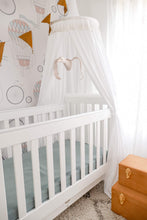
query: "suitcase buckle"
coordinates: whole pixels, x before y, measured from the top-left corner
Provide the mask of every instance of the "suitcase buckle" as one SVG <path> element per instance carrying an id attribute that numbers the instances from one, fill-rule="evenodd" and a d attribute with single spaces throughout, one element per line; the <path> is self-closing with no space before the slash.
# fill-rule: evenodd
<path id="1" fill-rule="evenodd" d="M 126 179 L 129 179 L 130 178 L 132 173 L 131 174 L 131 169 L 130 168 L 126 168 L 125 172 L 126 174 Z"/>
<path id="2" fill-rule="evenodd" d="M 122 192 L 119 197 L 120 203 L 122 205 L 123 205 L 126 199 L 125 198 L 124 194 Z"/>

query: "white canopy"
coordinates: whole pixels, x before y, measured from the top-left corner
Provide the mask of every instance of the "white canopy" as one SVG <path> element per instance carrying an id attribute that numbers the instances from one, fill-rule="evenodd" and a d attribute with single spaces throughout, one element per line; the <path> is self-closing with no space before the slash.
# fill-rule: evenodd
<path id="1" fill-rule="evenodd" d="M 85 17 L 76 16 L 78 17 L 72 17 L 54 22 L 51 27 L 52 27 L 52 31 L 48 38 L 48 43 L 47 47 L 45 71 L 43 76 L 42 83 L 38 105 L 58 103 L 63 103 L 65 93 L 74 93 L 78 92 L 83 93 L 90 93 L 95 91 L 93 87 L 92 82 L 101 94 L 101 89 L 98 85 L 96 75 L 99 79 L 102 87 L 107 86 L 107 82 L 105 72 L 110 72 L 106 57 L 104 50 L 98 23 L 96 19 Z M 77 60 L 73 61 L 72 69 L 68 73 L 65 67 L 61 64 L 58 65 L 58 71 L 62 80 L 56 80 L 54 73 L 54 61 L 60 57 L 71 59 L 74 57 L 79 57 L 84 67 L 84 77 L 81 81 L 81 75 L 80 62 Z M 110 92 L 103 97 L 109 102 L 110 102 L 108 97 L 110 96 Z M 102 74 L 102 78 L 101 80 L 100 71 Z M 104 86 L 102 84 L 103 81 L 105 81 Z M 110 78 L 112 74 L 108 74 Z"/>
<path id="2" fill-rule="evenodd" d="M 48 39 L 48 43 L 47 48 L 45 69 L 43 77 L 39 100 L 38 105 L 49 104 L 55 104 L 63 102 L 65 93 L 69 92 L 76 93 L 91 93 L 93 90 L 92 82 L 96 89 L 105 100 L 111 109 L 113 114 L 116 112 L 116 101 L 112 77 L 104 50 L 98 23 L 96 19 L 90 18 L 77 16 L 57 21 L 52 24 L 52 31 Z M 106 176 L 106 181 L 105 190 L 108 195 L 110 195 L 112 185 L 116 178 L 116 169 L 119 159 L 119 157 L 116 161 L 114 153 L 117 151 L 118 143 L 120 141 L 118 125 L 116 118 L 117 117 L 113 117 L 113 130 L 111 130 L 111 137 L 109 153 L 109 158 L 108 162 L 110 163 L 108 173 Z M 58 64 L 58 70 L 61 80 L 56 79 L 54 73 L 54 61 L 60 57 L 71 59 L 74 57 L 78 57 L 81 61 L 84 68 L 84 79 L 80 80 L 81 72 L 79 63 L 78 59 L 73 61 L 73 66 L 69 72 L 68 72 L 63 64 Z"/>

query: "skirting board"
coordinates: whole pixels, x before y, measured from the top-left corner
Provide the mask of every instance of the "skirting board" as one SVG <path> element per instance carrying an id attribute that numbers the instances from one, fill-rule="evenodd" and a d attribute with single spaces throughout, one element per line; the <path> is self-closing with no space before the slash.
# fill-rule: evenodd
<path id="1" fill-rule="evenodd" d="M 104 175 L 105 175 L 107 167 L 107 164 L 101 166 L 96 170 L 94 171 L 90 174 L 86 176 L 82 179 L 78 181 L 73 185 L 69 187 L 64 191 L 58 194 L 53 198 L 45 202 L 39 207 L 38 208 L 33 210 L 30 212 L 23 218 L 20 220 L 51 220 L 53 219 L 66 209 L 81 197 L 87 192 L 101 181 L 104 179 Z"/>

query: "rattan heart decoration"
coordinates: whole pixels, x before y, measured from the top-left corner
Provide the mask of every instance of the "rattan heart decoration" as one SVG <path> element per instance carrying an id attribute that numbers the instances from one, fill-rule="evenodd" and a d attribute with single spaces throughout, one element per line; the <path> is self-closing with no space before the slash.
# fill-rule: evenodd
<path id="1" fill-rule="evenodd" d="M 80 62 L 80 67 L 81 75 L 80 79 L 83 79 L 83 65 L 81 59 L 78 57 L 74 57 L 71 59 L 66 58 L 62 57 L 57 58 L 54 62 L 54 74 L 56 78 L 56 79 L 61 80 L 60 76 L 59 78 L 58 67 L 58 63 L 63 63 L 67 71 L 70 71 L 72 67 L 72 64 L 73 60 L 79 60 Z"/>

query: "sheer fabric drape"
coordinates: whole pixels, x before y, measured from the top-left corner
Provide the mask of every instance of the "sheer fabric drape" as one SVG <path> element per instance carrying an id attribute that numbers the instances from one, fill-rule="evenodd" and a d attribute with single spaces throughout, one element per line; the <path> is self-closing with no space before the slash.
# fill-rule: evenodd
<path id="1" fill-rule="evenodd" d="M 109 14 L 109 18 L 108 20 L 109 24 L 108 41 L 108 49 L 109 59 L 114 78 L 117 97 L 118 103 L 118 116 L 120 123 L 123 136 L 123 148 L 123 152 L 120 158 L 129 154 L 135 154 L 140 156 L 147 157 L 147 97 L 147 37 L 147 0 L 129 0 L 125 1 L 121 0 L 111 0 L 108 10 Z M 108 194 L 110 194 L 109 190 L 114 178 L 115 173 L 113 170 L 113 165 L 114 163 L 112 159 L 112 168 L 109 168 L 109 177 L 107 174 L 108 180 L 106 183 L 106 190 Z M 113 159 L 118 158 L 118 152 L 116 152 Z M 119 152 L 121 152 L 122 150 L 119 145 Z"/>

